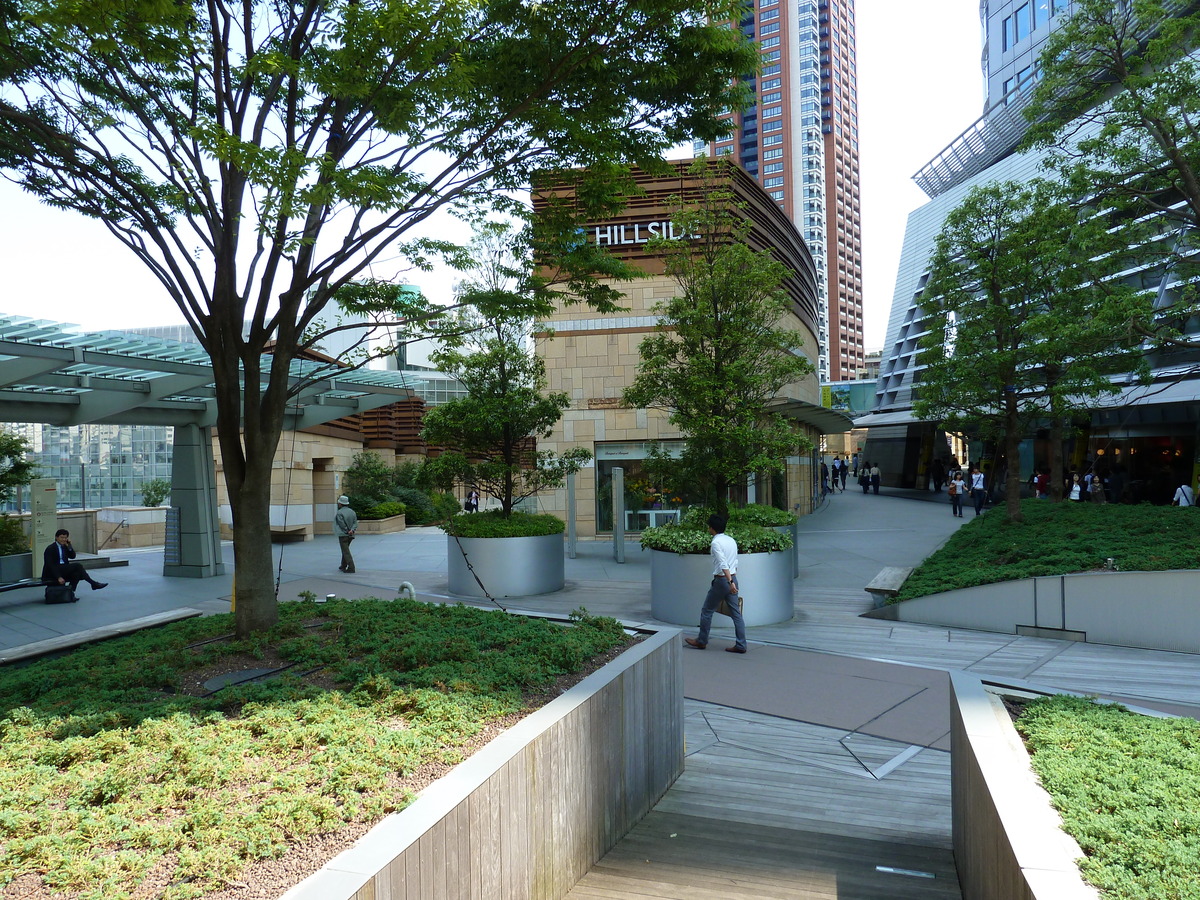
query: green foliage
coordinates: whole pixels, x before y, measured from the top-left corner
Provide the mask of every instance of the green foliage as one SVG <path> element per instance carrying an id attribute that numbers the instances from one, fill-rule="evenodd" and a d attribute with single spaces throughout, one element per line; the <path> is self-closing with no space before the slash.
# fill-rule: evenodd
<path id="1" fill-rule="evenodd" d="M 1031 764 L 1062 818 L 1064 830 L 1076 839 L 1085 855 L 1078 863 L 1086 879 L 1109 897 L 1124 900 L 1198 900 L 1200 884 L 1195 875 L 1200 865 L 1200 756 L 1200 723 L 1188 718 L 1160 719 L 1137 715 L 1117 705 L 1099 704 L 1084 698 L 1057 696 L 1037 699 L 1026 705 L 1016 723 L 1031 753 Z"/>
<path id="2" fill-rule="evenodd" d="M 455 516 L 462 511 L 462 505 L 455 495 L 447 491 L 437 491 L 431 495 L 436 521 L 444 521 Z"/>
<path id="3" fill-rule="evenodd" d="M 199 896 L 240 880 L 248 863 L 280 856 L 292 844 L 357 823 L 370 824 L 412 800 L 395 789 L 393 780 L 425 766 L 457 763 L 463 744 L 491 723 L 524 707 L 523 693 L 547 693 L 558 676 L 577 671 L 591 658 L 628 641 L 617 622 L 579 614 L 569 627 L 466 607 L 431 606 L 410 601 L 337 601 L 282 604 L 280 624 L 250 642 L 219 638 L 234 627 L 231 614 L 201 618 L 78 649 L 63 657 L 0 670 L 0 866 L 4 882 L 21 873 L 40 873 L 54 891 L 117 900 L 143 895 L 149 874 L 169 885 L 158 895 L 171 900 Z M 226 657 L 260 654 L 268 646 L 294 667 L 281 677 L 194 697 L 180 691 L 191 673 L 218 668 Z M 316 670 L 337 685 L 336 691 L 313 687 L 297 674 Z"/>
<path id="4" fill-rule="evenodd" d="M 391 498 L 393 489 L 396 485 L 396 473 L 394 468 L 388 465 L 379 453 L 369 450 L 364 450 L 354 455 L 350 467 L 345 471 L 344 492 L 369 506 Z M 362 514 L 356 509 L 356 513 Z"/>
<path id="5" fill-rule="evenodd" d="M 392 495 L 403 503 L 406 509 L 407 524 L 420 526 L 431 524 L 441 519 L 434 507 L 433 502 L 429 494 L 416 488 L 395 488 Z"/>
<path id="6" fill-rule="evenodd" d="M 533 312 L 548 313 L 551 309 L 528 283 L 528 259 L 508 260 L 503 250 L 483 241 L 475 246 L 485 261 L 479 279 L 463 286 L 461 297 L 472 309 L 461 314 L 456 336 L 430 357 L 439 369 L 460 379 L 469 393 L 427 411 L 422 435 L 428 443 L 456 448 L 426 461 L 424 473 L 429 482 L 443 486 L 454 482 L 473 486 L 500 499 L 502 515 L 511 516 L 516 503 L 543 490 L 556 488 L 591 459 L 591 452 L 578 446 L 559 454 L 531 449 L 537 438 L 547 437 L 570 402 L 565 392 L 546 392 L 545 362 L 529 346 Z"/>
<path id="7" fill-rule="evenodd" d="M 442 526 L 447 533 L 458 537 L 481 538 L 520 537 L 560 534 L 565 530 L 565 524 L 557 517 L 547 514 L 534 514 L 519 512 L 514 512 L 506 518 L 499 509 L 480 513 L 467 515 L 457 515 L 450 519 Z"/>
<path id="8" fill-rule="evenodd" d="M 361 515 L 361 519 L 376 520 L 388 518 L 405 514 L 406 510 L 405 504 L 398 501 L 385 501 L 372 506 Z"/>
<path id="9" fill-rule="evenodd" d="M 748 504 L 742 507 L 731 509 L 729 515 L 729 523 L 746 523 L 769 527 L 780 527 L 793 525 L 797 520 L 796 515 L 786 510 L 759 504 Z"/>
<path id="10" fill-rule="evenodd" d="M 1159 507 L 1146 504 L 1135 506 L 1118 504 L 1056 503 L 1030 498 L 1021 502 L 1022 522 L 1015 523 L 993 515 L 974 518 L 956 532 L 939 550 L 929 556 L 909 577 L 895 600 L 899 601 L 950 590 L 1024 578 L 1098 570 L 1112 557 L 1121 571 L 1153 571 L 1200 568 L 1200 546 L 1195 539 L 1200 527 L 1200 507 Z"/>
<path id="11" fill-rule="evenodd" d="M 1005 459 L 1016 460 L 1020 440 L 1034 423 L 1048 421 L 1061 424 L 1120 388 L 1110 376 L 1124 372 L 1144 372 L 1147 367 L 1133 322 L 1150 320 L 1151 296 L 1109 279 L 1122 257 L 1105 221 L 1092 210 L 1074 207 L 1046 183 L 1036 181 L 1031 184 L 995 183 L 973 189 L 946 218 L 936 243 L 920 305 L 930 318 L 920 359 L 925 367 L 914 409 L 919 417 L 940 422 L 949 430 L 968 432 L 1003 444 Z M 1007 489 L 1009 517 L 1019 515 L 1019 466 L 1010 465 Z M 1052 472 L 1052 483 L 1061 484 L 1061 471 Z"/>
<path id="12" fill-rule="evenodd" d="M 30 552 L 30 538 L 26 535 L 20 518 L 14 516 L 0 515 L 0 555 L 9 555 Z"/>
<path id="13" fill-rule="evenodd" d="M 0 501 L 9 500 L 14 494 L 17 486 L 29 484 L 37 474 L 37 465 L 27 458 L 31 445 L 22 437 L 0 429 Z"/>
<path id="14" fill-rule="evenodd" d="M 654 453 L 646 466 L 656 481 L 676 494 L 702 487 L 706 502 L 724 511 L 730 486 L 750 475 L 779 471 L 784 457 L 809 450 L 808 441 L 786 417 L 767 408 L 786 386 L 800 382 L 813 372 L 800 332 L 781 325 L 790 313 L 790 302 L 783 286 L 787 269 L 766 251 L 756 252 L 746 245 L 750 224 L 730 189 L 728 163 L 700 159 L 692 170 L 705 176 L 701 205 L 681 207 L 673 218 L 677 230 L 689 239 L 653 239 L 647 247 L 663 254 L 667 274 L 678 280 L 680 294 L 654 308 L 661 321 L 656 333 L 641 342 L 638 374 L 623 396 L 630 406 L 663 409 L 685 437 L 685 449 L 678 459 Z"/>
<path id="15" fill-rule="evenodd" d="M 1195 282 L 1200 241 L 1200 132 L 1196 117 L 1200 92 L 1200 63 L 1194 55 L 1200 11 L 1160 0 L 1135 0 L 1119 3 L 1108 0 L 1073 0 L 1070 16 L 1048 36 L 1038 61 L 1039 76 L 1026 115 L 1031 124 L 1024 146 L 1046 150 L 1046 167 L 1055 172 L 1074 196 L 1087 198 L 1108 212 L 1114 238 L 1136 259 L 1125 268 L 1150 267 L 1155 281 L 1168 268 L 1174 284 L 1162 294 L 1154 320 L 1134 319 L 1129 324 L 1167 350 L 1194 348 L 1197 343 L 1188 322 L 1198 311 Z"/>
<path id="16" fill-rule="evenodd" d="M 171 492 L 171 483 L 169 479 L 160 478 L 143 482 L 139 489 L 142 496 L 144 506 L 151 507 L 159 507 Z"/>
<path id="17" fill-rule="evenodd" d="M 710 552 L 711 536 L 706 527 L 697 527 L 682 523 L 665 525 L 646 529 L 641 532 L 641 549 L 659 550 L 684 554 L 706 554 Z M 791 548 L 794 544 L 791 535 L 748 522 L 735 522 L 730 520 L 725 531 L 737 542 L 739 553 L 775 552 Z"/>

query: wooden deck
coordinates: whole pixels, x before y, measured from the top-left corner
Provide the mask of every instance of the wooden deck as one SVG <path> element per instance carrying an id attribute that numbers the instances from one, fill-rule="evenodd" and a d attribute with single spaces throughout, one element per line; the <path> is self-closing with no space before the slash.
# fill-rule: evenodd
<path id="1" fill-rule="evenodd" d="M 571 900 L 617 900 L 621 898 L 725 898 L 831 898 L 862 900 L 937 900 L 961 897 L 950 847 L 949 754 L 760 714 L 687 701 L 688 756 L 685 773 L 652 812 L 566 895 Z"/>

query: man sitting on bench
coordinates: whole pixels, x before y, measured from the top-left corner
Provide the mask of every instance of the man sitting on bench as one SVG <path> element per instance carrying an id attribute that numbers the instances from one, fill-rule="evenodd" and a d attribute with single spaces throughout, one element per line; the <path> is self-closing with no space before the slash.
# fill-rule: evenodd
<path id="1" fill-rule="evenodd" d="M 72 562 L 76 555 L 66 529 L 60 529 L 56 532 L 54 542 L 44 550 L 44 564 L 42 572 L 42 583 L 49 585 L 59 585 L 68 584 L 74 593 L 80 581 L 87 581 L 93 590 L 103 589 L 108 583 L 93 580 L 80 563 Z"/>

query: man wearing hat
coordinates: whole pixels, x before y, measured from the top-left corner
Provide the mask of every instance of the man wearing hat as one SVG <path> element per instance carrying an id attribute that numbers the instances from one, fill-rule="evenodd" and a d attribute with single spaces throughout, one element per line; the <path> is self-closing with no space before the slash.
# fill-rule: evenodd
<path id="1" fill-rule="evenodd" d="M 338 508 L 333 521 L 334 531 L 338 538 L 341 551 L 341 563 L 338 570 L 347 573 L 354 573 L 355 569 L 354 561 L 350 551 L 350 545 L 355 536 L 358 522 L 356 514 L 349 506 L 349 499 L 345 494 L 338 498 L 337 504 Z"/>

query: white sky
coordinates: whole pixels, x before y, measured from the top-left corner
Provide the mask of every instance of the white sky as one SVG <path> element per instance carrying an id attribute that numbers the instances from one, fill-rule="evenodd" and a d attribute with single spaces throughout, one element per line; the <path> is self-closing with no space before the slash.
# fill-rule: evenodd
<path id="1" fill-rule="evenodd" d="M 867 348 L 882 347 L 907 214 L 927 200 L 910 176 L 975 120 L 982 112 L 981 37 L 977 0 L 920 0 L 919 4 L 886 0 L 857 0 L 859 120 L 865 297 L 865 336 Z M 182 323 L 181 315 L 146 269 L 97 222 L 43 205 L 8 182 L 0 179 L 0 311 L 78 325 L 91 330 Z M 433 297 L 451 288 L 450 277 L 435 281 L 415 272 L 406 279 L 422 285 Z"/>

